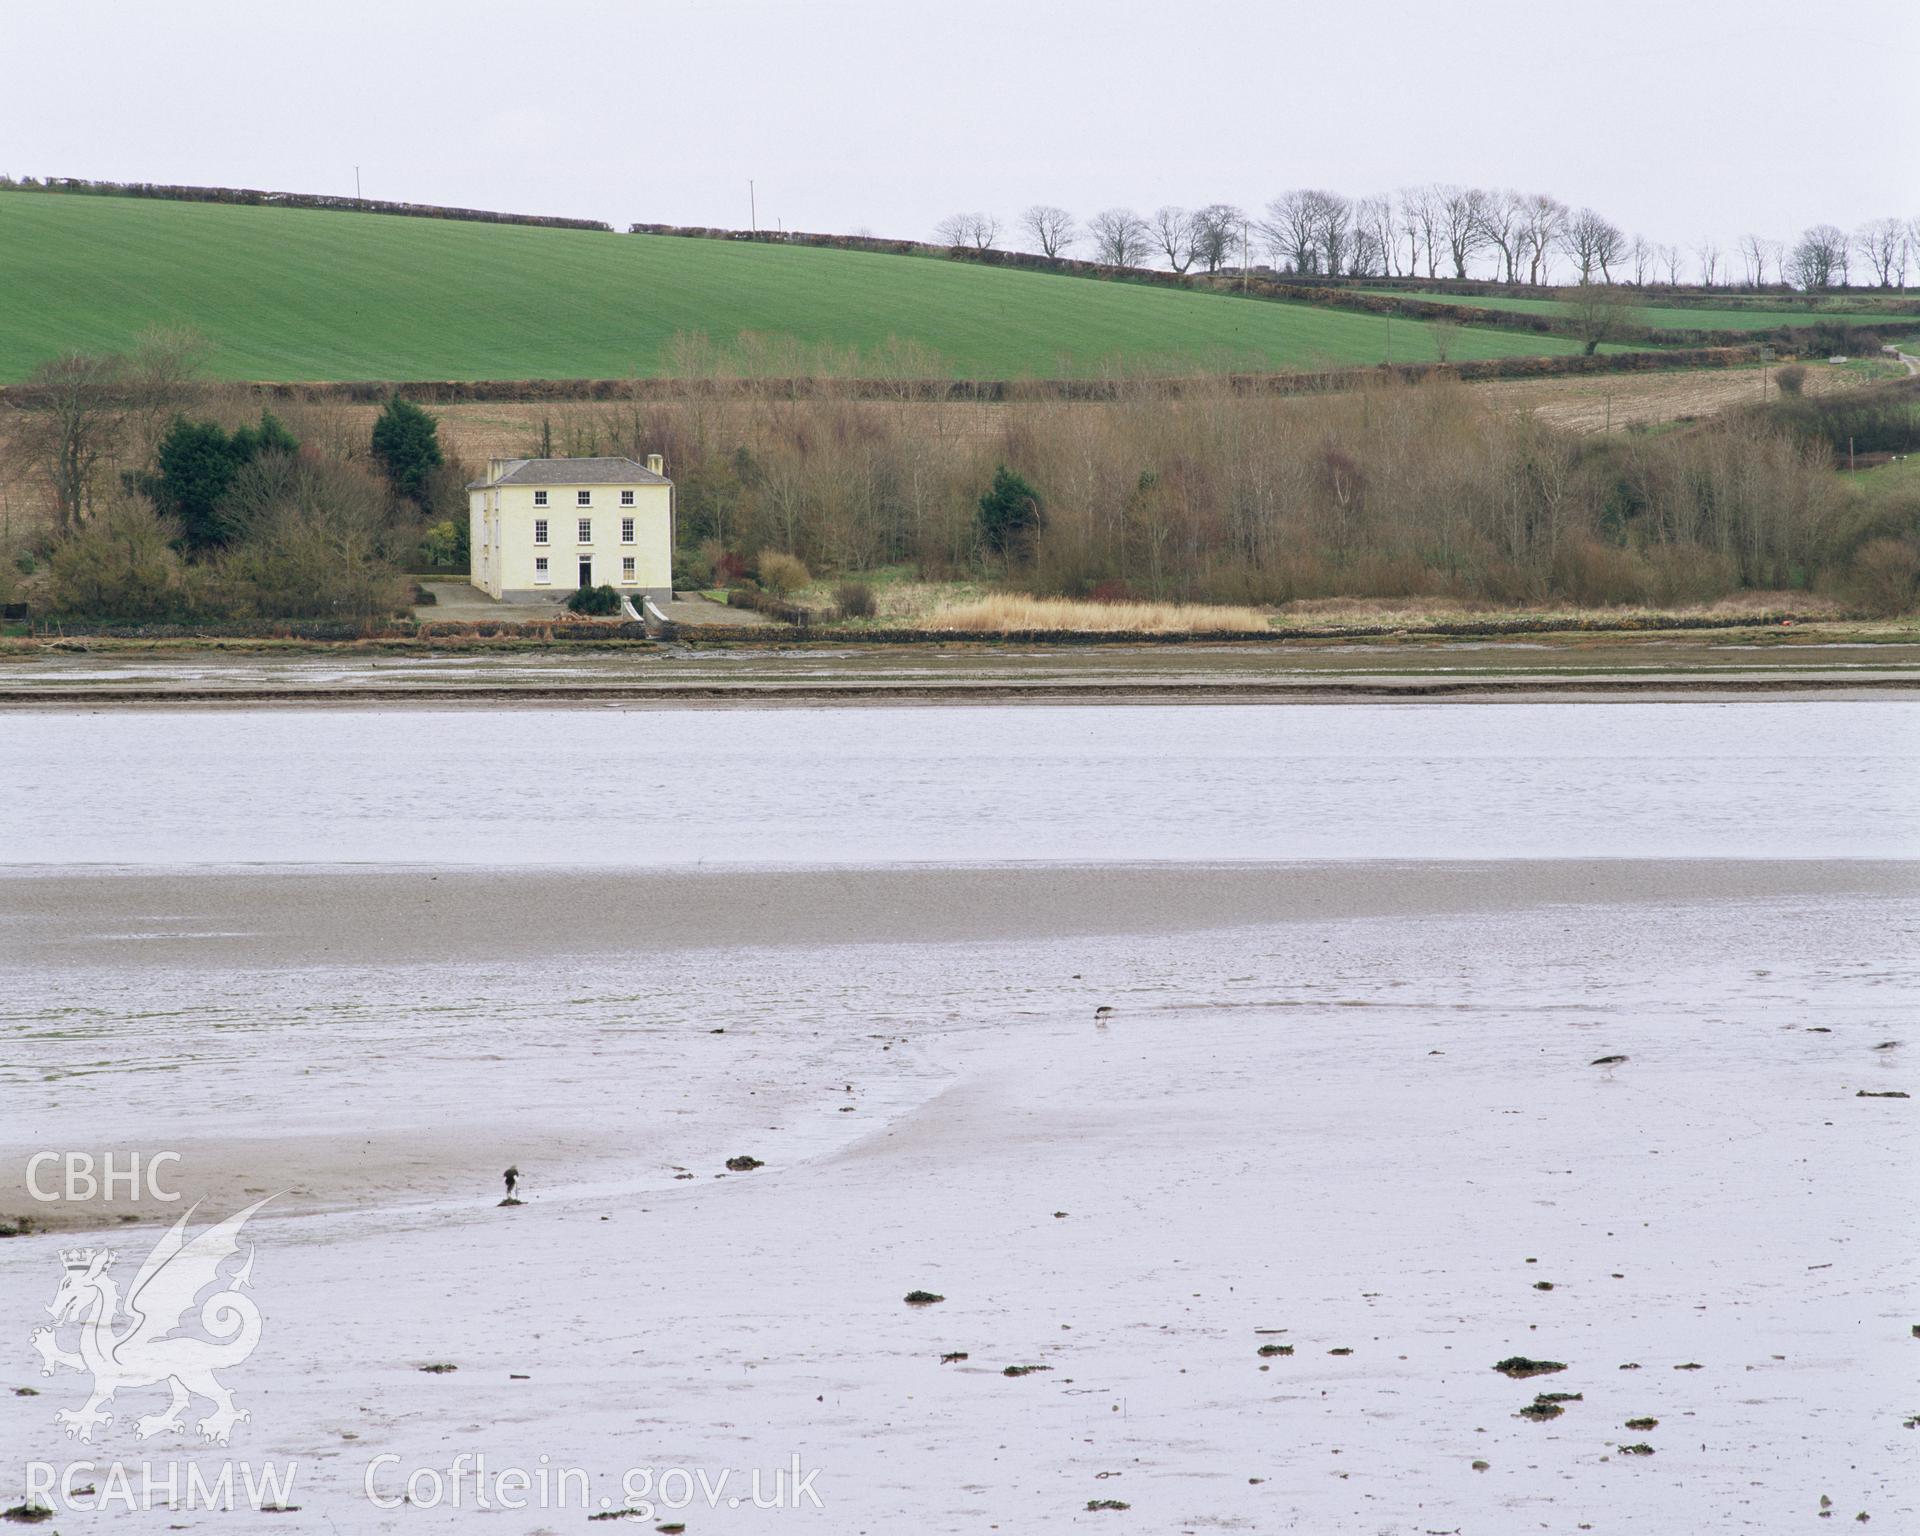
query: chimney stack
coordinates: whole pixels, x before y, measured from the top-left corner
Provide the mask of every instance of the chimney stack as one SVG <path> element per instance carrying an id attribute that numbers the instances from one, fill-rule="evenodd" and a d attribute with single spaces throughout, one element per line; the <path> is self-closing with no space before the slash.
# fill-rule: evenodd
<path id="1" fill-rule="evenodd" d="M 662 455 L 658 453 L 652 453 L 647 456 L 646 467 L 650 472 L 664 477 L 664 460 Z"/>
<path id="2" fill-rule="evenodd" d="M 496 458 L 488 458 L 486 482 L 491 486 L 499 481 L 504 463 L 504 459 Z"/>

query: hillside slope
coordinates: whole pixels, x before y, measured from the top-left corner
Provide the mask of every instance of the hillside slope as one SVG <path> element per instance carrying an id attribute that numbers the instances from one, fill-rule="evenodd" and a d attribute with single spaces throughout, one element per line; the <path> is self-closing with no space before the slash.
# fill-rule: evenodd
<path id="1" fill-rule="evenodd" d="M 11 192 L 0 196 L 0 383 L 16 381 L 60 349 L 119 349 L 150 323 L 190 325 L 212 342 L 211 371 L 230 379 L 297 380 L 627 377 L 665 372 L 671 338 L 694 331 L 726 343 L 744 332 L 780 333 L 827 346 L 874 349 L 894 336 L 932 349 L 953 377 L 1084 376 L 1114 365 L 1155 369 L 1211 363 L 1261 371 L 1435 358 L 1432 329 L 1416 322 L 1282 304 L 910 257 L 303 210 Z M 1559 338 L 1468 328 L 1451 338 L 1455 360 L 1575 351 Z"/>

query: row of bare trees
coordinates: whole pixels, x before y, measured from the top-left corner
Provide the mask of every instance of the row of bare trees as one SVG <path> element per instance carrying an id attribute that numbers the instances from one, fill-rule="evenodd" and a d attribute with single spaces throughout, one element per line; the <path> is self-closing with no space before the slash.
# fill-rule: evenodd
<path id="1" fill-rule="evenodd" d="M 1809 291 L 1855 284 L 1905 289 L 1910 269 L 1920 269 L 1920 218 L 1906 220 L 1890 217 L 1868 222 L 1850 235 L 1831 224 L 1812 225 L 1791 247 L 1781 248 L 1768 241 L 1779 276 L 1784 280 Z"/>
<path id="2" fill-rule="evenodd" d="M 1578 283 L 1759 288 L 1783 284 L 1814 292 L 1855 282 L 1904 291 L 1910 275 L 1920 275 L 1920 217 L 1876 219 L 1849 234 L 1830 223 L 1811 226 L 1793 243 L 1749 233 L 1729 251 L 1709 238 L 1689 248 L 1630 235 L 1593 207 L 1574 208 L 1550 195 L 1434 183 L 1356 199 L 1327 189 L 1291 189 L 1254 214 L 1226 202 L 1191 208 L 1168 204 L 1145 216 L 1128 207 L 1107 208 L 1078 223 L 1068 210 L 1048 203 L 1029 206 L 1011 225 L 988 213 L 959 213 L 941 222 L 936 233 L 950 247 L 992 251 L 1004 239 L 1053 259 L 1082 250 L 1103 266 L 1213 272 L 1266 260 L 1284 274 L 1330 277 L 1487 277 L 1510 284 L 1550 285 L 1558 267 Z"/>

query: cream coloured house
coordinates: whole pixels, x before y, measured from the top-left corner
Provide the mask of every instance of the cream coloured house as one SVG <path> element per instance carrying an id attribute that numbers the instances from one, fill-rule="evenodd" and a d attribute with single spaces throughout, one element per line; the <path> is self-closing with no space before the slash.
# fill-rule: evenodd
<path id="1" fill-rule="evenodd" d="M 626 457 L 490 460 L 485 478 L 469 484 L 471 583 L 497 600 L 562 600 L 580 587 L 607 585 L 634 596 L 649 595 L 660 601 L 670 598 L 674 528 L 673 488 L 659 455 L 649 455 L 646 466 Z"/>

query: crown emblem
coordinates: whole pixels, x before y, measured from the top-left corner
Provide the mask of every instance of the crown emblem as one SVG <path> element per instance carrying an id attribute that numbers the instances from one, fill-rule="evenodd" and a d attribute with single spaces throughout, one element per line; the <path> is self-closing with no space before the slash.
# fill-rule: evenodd
<path id="1" fill-rule="evenodd" d="M 61 1250 L 60 1256 L 65 1269 L 71 1272 L 86 1271 L 91 1265 L 98 1251 L 91 1249 L 76 1248 Z"/>

